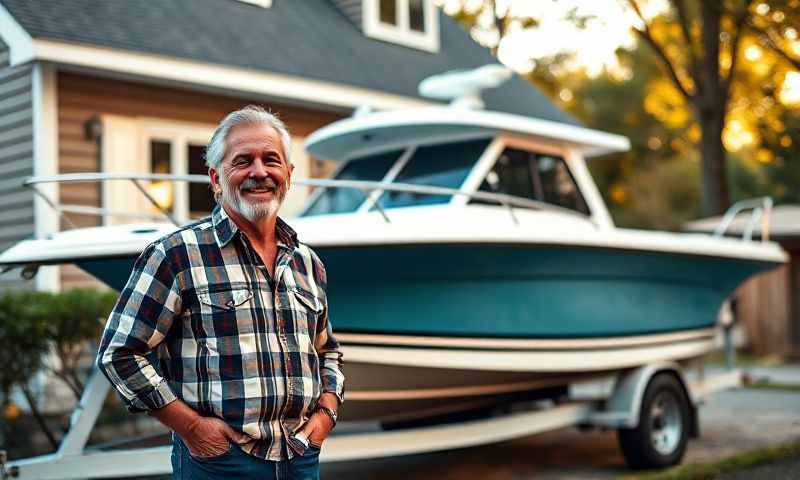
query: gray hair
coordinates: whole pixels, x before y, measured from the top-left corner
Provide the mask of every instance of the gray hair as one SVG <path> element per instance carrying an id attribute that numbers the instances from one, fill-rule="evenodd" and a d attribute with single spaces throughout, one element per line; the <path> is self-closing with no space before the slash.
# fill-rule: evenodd
<path id="1" fill-rule="evenodd" d="M 231 130 L 236 126 L 246 124 L 264 124 L 273 128 L 280 136 L 284 157 L 287 163 L 291 166 L 291 137 L 285 125 L 278 117 L 259 106 L 253 105 L 248 105 L 227 115 L 220 123 L 215 130 L 206 149 L 205 159 L 207 167 L 219 170 L 221 164 L 226 152 L 226 142 Z"/>

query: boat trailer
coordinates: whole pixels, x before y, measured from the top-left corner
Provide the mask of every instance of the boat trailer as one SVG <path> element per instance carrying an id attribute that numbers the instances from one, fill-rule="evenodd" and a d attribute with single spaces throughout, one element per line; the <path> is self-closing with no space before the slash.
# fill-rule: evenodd
<path id="1" fill-rule="evenodd" d="M 702 364 L 698 359 L 696 376 L 685 375 L 683 366 L 673 362 L 657 363 L 570 384 L 567 397 L 558 403 L 540 402 L 524 410 L 483 419 L 440 425 L 361 433 L 331 434 L 321 455 L 321 462 L 339 462 L 449 450 L 499 442 L 573 426 L 620 429 L 623 452 L 628 463 L 635 466 L 653 463 L 653 453 L 680 446 L 680 452 L 666 452 L 655 460 L 666 461 L 669 453 L 683 454 L 686 435 L 699 436 L 697 409 L 712 392 L 741 386 L 741 371 L 733 369 L 713 376 L 705 376 Z M 72 479 L 136 477 L 171 474 L 171 446 L 132 449 L 104 450 L 86 448 L 87 441 L 111 387 L 106 378 L 95 369 L 71 418 L 70 427 L 56 452 L 52 454 L 9 462 L 0 454 L 0 479 Z M 685 392 L 684 402 L 672 403 L 673 415 L 665 415 L 663 410 L 671 404 L 658 402 L 665 392 L 676 392 L 676 387 Z M 669 421 L 682 415 L 689 420 L 683 439 L 674 437 L 674 426 Z M 652 447 L 651 451 L 640 452 L 643 439 Z M 655 433 L 654 425 L 664 431 L 662 435 Z M 626 452 L 626 434 L 629 444 Z"/>

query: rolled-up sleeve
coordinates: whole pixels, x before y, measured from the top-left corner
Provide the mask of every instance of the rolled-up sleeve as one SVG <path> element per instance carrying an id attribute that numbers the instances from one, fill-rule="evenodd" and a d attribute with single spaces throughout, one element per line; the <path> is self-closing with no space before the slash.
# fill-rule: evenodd
<path id="1" fill-rule="evenodd" d="M 334 335 L 328 312 L 327 294 L 323 298 L 323 308 L 317 328 L 315 343 L 315 348 L 320 359 L 320 376 L 323 392 L 329 392 L 336 395 L 340 403 L 344 401 L 344 392 L 345 378 L 342 368 L 342 354 L 339 344 Z M 327 292 L 327 278 L 324 266 L 320 259 L 314 254 L 314 267 L 316 280 L 323 292 Z"/>
<path id="2" fill-rule="evenodd" d="M 173 319 L 181 312 L 181 294 L 179 284 L 167 258 L 164 247 L 158 243 L 148 246 L 136 261 L 130 277 L 108 319 L 101 341 L 97 357 L 97 365 L 110 381 L 131 412 L 149 411 L 163 407 L 177 398 L 165 379 L 147 357 L 164 339 L 172 325 Z"/>

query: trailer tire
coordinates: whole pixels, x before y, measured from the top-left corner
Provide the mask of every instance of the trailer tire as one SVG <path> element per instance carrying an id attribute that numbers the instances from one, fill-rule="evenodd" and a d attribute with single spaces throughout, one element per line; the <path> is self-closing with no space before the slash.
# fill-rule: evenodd
<path id="1" fill-rule="evenodd" d="M 649 382 L 644 394 L 639 415 L 638 427 L 618 429 L 618 439 L 623 455 L 628 466 L 637 469 L 663 468 L 679 463 L 685 452 L 690 431 L 691 407 L 682 384 L 672 373 L 663 372 L 654 376 Z"/>

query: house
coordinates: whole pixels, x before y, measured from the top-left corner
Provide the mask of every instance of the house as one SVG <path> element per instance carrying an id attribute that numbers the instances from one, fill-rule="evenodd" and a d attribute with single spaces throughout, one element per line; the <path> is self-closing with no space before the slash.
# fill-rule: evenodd
<path id="1" fill-rule="evenodd" d="M 384 110 L 432 103 L 417 94 L 417 84 L 427 76 L 454 69 L 472 68 L 494 62 L 493 57 L 453 20 L 442 14 L 431 0 L 161 0 L 152 3 L 121 0 L 0 0 L 0 203 L 0 251 L 25 237 L 46 235 L 66 226 L 53 210 L 21 182 L 29 176 L 77 172 L 143 172 L 204 174 L 203 151 L 214 125 L 228 112 L 249 103 L 263 104 L 280 114 L 294 134 L 293 156 L 298 177 L 325 175 L 324 165 L 306 157 L 301 148 L 305 136 L 321 126 L 348 115 L 362 105 Z M 51 184 L 40 189 L 53 200 L 114 210 L 136 208 L 146 212 L 148 206 L 131 184 Z M 484 94 L 487 108 L 570 124 L 576 123 L 520 77 L 515 77 L 501 88 Z M 148 188 L 181 222 L 206 213 L 212 206 L 207 188 L 151 184 Z M 74 268 L 46 267 L 36 277 L 36 288 L 55 290 L 83 284 L 88 278 Z M 119 218 L 70 213 L 69 220 L 80 227 L 123 220 Z M 299 208 L 307 192 L 297 188 L 286 201 L 284 216 Z M 20 285 L 18 277 L 4 276 L 5 285 Z"/>
<path id="2" fill-rule="evenodd" d="M 800 356 L 800 205 L 778 205 L 772 209 L 768 224 L 769 240 L 779 243 L 789 254 L 789 263 L 778 268 L 751 278 L 740 286 L 735 293 L 737 320 L 744 326 L 749 347 L 756 355 L 775 354 L 795 357 Z M 726 234 L 742 237 L 748 229 L 752 230 L 753 241 L 760 241 L 762 236 L 760 229 L 751 225 L 751 212 L 747 211 L 735 215 Z M 717 216 L 689 222 L 684 228 L 690 231 L 711 233 L 719 224 L 723 217 Z"/>

